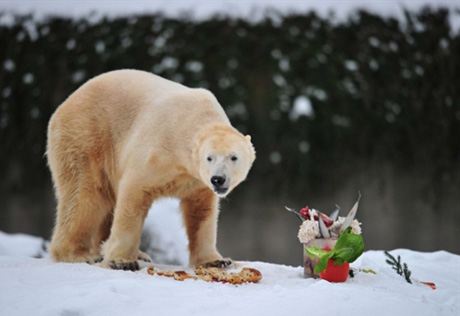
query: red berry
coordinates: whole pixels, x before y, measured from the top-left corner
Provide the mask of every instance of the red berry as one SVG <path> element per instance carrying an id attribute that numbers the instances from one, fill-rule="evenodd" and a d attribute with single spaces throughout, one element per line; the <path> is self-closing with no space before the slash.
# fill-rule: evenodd
<path id="1" fill-rule="evenodd" d="M 328 228 L 333 225 L 334 221 L 328 216 L 325 214 L 321 213 L 321 218 L 322 216 L 323 221 Z"/>
<path id="2" fill-rule="evenodd" d="M 306 220 L 310 220 L 309 209 L 309 207 L 307 206 L 303 208 L 300 211 L 301 216 Z"/>
<path id="3" fill-rule="evenodd" d="M 341 265 L 336 265 L 332 259 L 329 259 L 328 262 L 327 268 L 320 273 L 320 277 L 325 280 L 331 282 L 345 282 L 347 279 L 349 272 L 349 263 L 347 262 Z"/>

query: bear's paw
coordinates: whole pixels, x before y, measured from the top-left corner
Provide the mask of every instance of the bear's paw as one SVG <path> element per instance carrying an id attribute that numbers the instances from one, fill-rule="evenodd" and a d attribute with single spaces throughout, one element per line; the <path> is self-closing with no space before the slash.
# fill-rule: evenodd
<path id="1" fill-rule="evenodd" d="M 139 265 L 137 261 L 128 262 L 120 261 L 110 261 L 108 264 L 108 265 L 111 269 L 118 270 L 123 270 L 127 271 L 128 270 L 132 271 L 136 271 L 140 269 Z"/>
<path id="2" fill-rule="evenodd" d="M 219 268 L 223 268 L 230 267 L 233 263 L 231 259 L 227 258 L 223 259 L 221 259 L 205 263 L 203 266 L 205 268 L 212 268 L 210 267 Z"/>
<path id="3" fill-rule="evenodd" d="M 140 249 L 138 252 L 138 260 L 139 260 L 150 263 L 153 262 L 152 258 L 147 254 L 146 253 L 141 251 Z"/>

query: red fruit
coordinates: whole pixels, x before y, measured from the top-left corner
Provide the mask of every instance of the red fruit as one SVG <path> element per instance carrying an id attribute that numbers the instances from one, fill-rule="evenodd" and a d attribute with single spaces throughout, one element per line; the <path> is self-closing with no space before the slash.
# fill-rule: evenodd
<path id="1" fill-rule="evenodd" d="M 310 220 L 309 209 L 309 208 L 307 205 L 306 207 L 301 209 L 300 212 L 301 216 L 306 220 Z"/>
<path id="2" fill-rule="evenodd" d="M 320 277 L 325 280 L 331 282 L 345 282 L 347 279 L 349 272 L 349 264 L 350 263 L 346 262 L 342 265 L 336 265 L 332 259 L 329 259 L 328 262 L 327 268 L 320 273 Z"/>
<path id="3" fill-rule="evenodd" d="M 326 215 L 322 213 L 320 213 L 324 223 L 325 223 L 326 227 L 328 227 L 329 228 L 334 222 L 331 218 Z"/>

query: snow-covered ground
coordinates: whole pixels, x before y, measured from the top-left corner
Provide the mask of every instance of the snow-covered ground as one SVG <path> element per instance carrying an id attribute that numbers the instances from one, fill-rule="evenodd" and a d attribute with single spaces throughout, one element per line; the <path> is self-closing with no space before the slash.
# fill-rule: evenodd
<path id="1" fill-rule="evenodd" d="M 256 268 L 262 272 L 264 278 L 257 284 L 234 285 L 191 280 L 180 282 L 169 278 L 148 275 L 145 267 L 137 272 L 114 271 L 84 264 L 53 263 L 50 259 L 39 259 L 12 255 L 0 256 L 0 315 L 10 316 L 21 315 L 65 316 L 108 315 L 112 316 L 139 315 L 304 315 L 407 315 L 429 316 L 440 315 L 459 316 L 460 310 L 459 256 L 445 252 L 423 253 L 406 250 L 394 250 L 393 254 L 400 254 L 412 271 L 414 278 L 436 282 L 437 290 L 419 284 L 409 285 L 387 265 L 383 253 L 379 251 L 367 251 L 354 266 L 375 269 L 377 275 L 358 273 L 355 277 L 342 284 L 336 284 L 321 280 L 305 279 L 302 275 L 302 268 L 259 262 L 239 262 L 238 265 Z M 170 269 L 171 267 L 156 265 L 159 269 Z"/>
<path id="2" fill-rule="evenodd" d="M 85 264 L 54 263 L 43 251 L 44 240 L 31 236 L 0 233 L 0 316 L 71 316 L 108 315 L 112 316 L 139 315 L 273 315 L 381 315 L 458 316 L 460 312 L 460 256 L 443 251 L 424 253 L 401 249 L 391 251 L 393 255 L 401 255 L 402 261 L 407 263 L 414 279 L 436 283 L 436 291 L 420 283 L 408 284 L 385 263 L 386 258 L 382 251 L 368 251 L 351 266 L 355 268 L 372 269 L 378 274 L 357 273 L 355 277 L 342 284 L 336 284 L 321 280 L 304 279 L 302 268 L 261 262 L 237 262 L 237 268 L 245 266 L 256 268 L 262 272 L 264 278 L 257 284 L 236 285 L 189 280 L 181 282 L 165 277 L 152 276 L 147 273 L 147 264 L 142 264 L 142 270 L 134 272 L 108 270 Z M 186 242 L 176 200 L 163 200 L 153 206 L 146 223 L 146 228 L 157 241 L 151 243 L 151 249 L 162 254 L 156 259 L 165 262 L 182 262 L 186 260 Z M 157 269 L 163 270 L 188 268 L 154 263 Z"/>

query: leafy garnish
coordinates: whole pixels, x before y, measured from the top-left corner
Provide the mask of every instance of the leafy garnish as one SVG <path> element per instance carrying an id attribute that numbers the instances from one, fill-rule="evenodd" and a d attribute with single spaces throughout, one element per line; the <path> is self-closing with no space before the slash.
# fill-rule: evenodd
<path id="1" fill-rule="evenodd" d="M 306 247 L 305 249 L 308 255 L 312 258 L 320 258 L 319 262 L 315 265 L 314 273 L 320 273 L 327 268 L 328 260 L 332 259 L 336 265 L 343 265 L 343 263 L 348 262 L 350 263 L 355 261 L 364 251 L 364 244 L 363 239 L 361 235 L 351 233 L 351 229 L 349 226 L 340 236 L 337 241 L 337 242 L 332 250 L 328 252 L 313 246 L 311 247 Z"/>
<path id="2" fill-rule="evenodd" d="M 410 278 L 412 272 L 408 269 L 408 265 L 405 263 L 401 264 L 401 257 L 398 255 L 397 259 L 393 256 L 387 251 L 384 251 L 384 253 L 389 259 L 386 260 L 387 263 L 392 266 L 392 267 L 396 272 L 398 274 L 404 277 L 407 283 L 413 284 Z"/>
<path id="3" fill-rule="evenodd" d="M 328 253 L 328 251 L 323 250 L 315 246 L 310 246 L 312 247 L 306 247 L 305 249 L 308 255 L 312 258 L 320 258 Z"/>

